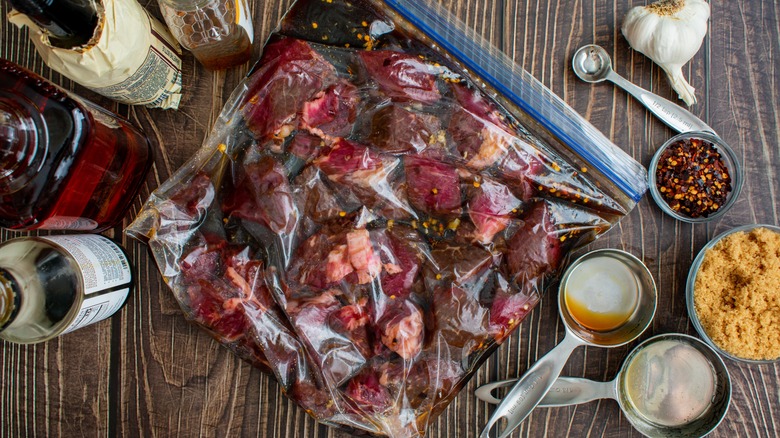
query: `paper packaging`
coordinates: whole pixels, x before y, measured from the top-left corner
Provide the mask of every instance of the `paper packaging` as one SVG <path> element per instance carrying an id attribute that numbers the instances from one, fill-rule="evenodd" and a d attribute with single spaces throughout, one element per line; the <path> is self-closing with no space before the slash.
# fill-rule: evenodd
<path id="1" fill-rule="evenodd" d="M 84 86 L 100 94 L 125 104 L 142 105 L 152 108 L 177 109 L 181 98 L 181 49 L 164 25 L 149 15 L 136 0 L 97 0 L 100 21 L 93 38 L 86 46 L 64 49 L 50 45 L 48 36 L 26 16 L 16 11 L 11 11 L 8 15 L 9 21 L 20 27 L 26 26 L 29 30 L 31 39 L 41 57 L 48 66 Z"/>

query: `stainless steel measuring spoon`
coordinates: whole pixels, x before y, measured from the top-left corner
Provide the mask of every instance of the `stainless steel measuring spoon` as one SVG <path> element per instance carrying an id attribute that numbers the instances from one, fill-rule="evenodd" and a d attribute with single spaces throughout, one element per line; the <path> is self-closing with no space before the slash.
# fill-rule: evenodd
<path id="1" fill-rule="evenodd" d="M 586 45 L 577 50 L 573 57 L 573 69 L 576 75 L 585 82 L 596 83 L 607 80 L 622 88 L 637 99 L 662 121 L 673 129 L 681 133 L 692 131 L 707 131 L 715 134 L 715 131 L 704 122 L 693 114 L 676 104 L 644 89 L 635 85 L 616 73 L 612 68 L 611 58 L 604 48 L 597 45 Z"/>
<path id="2" fill-rule="evenodd" d="M 633 349 L 624 362 L 616 377 L 609 382 L 598 382 L 581 378 L 559 377 L 538 407 L 558 407 L 586 403 L 594 400 L 609 398 L 616 400 L 625 416 L 634 427 L 645 435 L 651 437 L 674 437 L 685 438 L 702 437 L 715 429 L 726 415 L 731 397 L 731 381 L 727 368 L 718 354 L 710 347 L 698 339 L 684 334 L 663 334 L 649 338 Z M 713 386 L 705 390 L 692 383 L 688 385 L 671 385 L 667 388 L 640 388 L 645 391 L 628 390 L 632 383 L 629 376 L 631 367 L 650 369 L 658 376 L 665 378 L 676 372 L 686 377 L 692 372 L 703 375 L 709 370 L 694 366 L 699 364 L 695 359 L 688 362 L 656 361 L 646 368 L 640 363 L 648 358 L 642 356 L 652 345 L 671 341 L 691 348 L 686 352 L 689 356 L 692 350 L 701 353 L 714 379 Z M 634 397 L 648 397 L 646 392 L 655 391 L 664 394 L 668 406 L 655 406 L 667 413 L 672 412 L 679 420 L 670 422 L 668 417 L 665 426 L 649 420 L 653 415 L 646 414 L 632 399 L 632 391 Z M 518 379 L 511 379 L 481 386 L 476 392 L 478 398 L 492 404 L 500 403 L 501 399 L 492 395 L 494 390 L 513 386 Z M 694 403 L 684 401 L 698 389 L 702 398 Z M 684 409 L 691 409 L 692 405 L 697 406 L 700 412 L 704 406 L 703 412 L 692 414 Z M 692 418 L 685 418 L 686 413 Z"/>
<path id="3" fill-rule="evenodd" d="M 572 351 L 578 346 L 587 345 L 601 347 L 618 347 L 634 340 L 649 326 L 655 314 L 657 297 L 655 283 L 647 267 L 638 259 L 632 255 L 623 251 L 612 249 L 604 249 L 590 252 L 579 258 L 567 268 L 560 282 L 558 303 L 560 315 L 564 323 L 566 336 L 556 347 L 540 359 L 521 377 L 499 405 L 480 435 L 481 438 L 488 438 L 491 430 L 503 420 L 507 420 L 499 432 L 499 438 L 506 438 L 524 420 L 545 396 L 555 382 Z M 635 306 L 627 320 L 609 331 L 592 330 L 578 323 L 568 309 L 566 302 L 566 290 L 569 280 L 577 269 L 586 262 L 599 257 L 609 257 L 633 275 L 637 294 Z"/>

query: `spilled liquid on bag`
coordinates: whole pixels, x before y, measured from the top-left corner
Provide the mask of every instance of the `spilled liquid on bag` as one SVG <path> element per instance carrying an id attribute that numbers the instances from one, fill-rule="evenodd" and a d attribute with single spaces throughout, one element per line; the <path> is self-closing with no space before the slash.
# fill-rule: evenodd
<path id="1" fill-rule="evenodd" d="M 632 359 L 626 370 L 622 383 L 625 387 L 629 407 L 652 424 L 664 427 L 675 427 L 687 424 L 699 418 L 709 410 L 717 387 L 716 377 L 713 367 L 707 358 L 695 348 L 683 342 L 675 340 L 663 340 L 648 345 Z"/>
<path id="2" fill-rule="evenodd" d="M 564 292 L 566 306 L 570 314 L 578 324 L 588 329 L 598 331 L 609 331 L 618 328 L 630 319 L 637 305 L 639 293 L 639 286 L 636 278 L 632 271 L 621 261 L 609 256 L 592 257 L 582 262 L 569 276 Z"/>

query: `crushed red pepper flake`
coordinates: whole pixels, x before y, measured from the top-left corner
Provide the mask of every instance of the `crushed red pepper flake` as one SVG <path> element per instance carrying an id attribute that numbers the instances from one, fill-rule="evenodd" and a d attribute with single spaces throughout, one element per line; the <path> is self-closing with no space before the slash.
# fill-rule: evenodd
<path id="1" fill-rule="evenodd" d="M 693 138 L 678 141 L 669 146 L 661 155 L 656 171 L 656 185 L 664 200 L 673 211 L 691 218 L 706 217 L 716 212 L 723 205 L 732 189 L 730 173 L 720 153 L 713 144 L 705 140 Z"/>

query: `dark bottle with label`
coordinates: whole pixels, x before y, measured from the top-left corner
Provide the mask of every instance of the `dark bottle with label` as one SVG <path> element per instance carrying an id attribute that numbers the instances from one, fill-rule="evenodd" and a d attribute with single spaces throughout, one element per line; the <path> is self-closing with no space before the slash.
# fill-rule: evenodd
<path id="1" fill-rule="evenodd" d="M 133 285 L 132 271 L 124 251 L 116 244 L 103 236 L 87 234 L 38 237 L 25 237 L 10 240 L 0 244 L 0 339 L 23 344 L 42 342 L 63 334 L 110 317 L 124 305 Z"/>
<path id="2" fill-rule="evenodd" d="M 27 28 L 27 35 L 47 66 L 99 94 L 126 104 L 160 108 L 178 108 L 181 97 L 181 49 L 165 27 L 135 0 L 6 0 L 13 8 L 7 15 L 7 20 L 21 28 Z"/>
<path id="3" fill-rule="evenodd" d="M 92 38 L 98 23 L 98 16 L 94 0 L 5 0 L 16 10 L 26 15 L 34 22 L 49 33 L 49 41 L 54 46 L 62 48 L 71 48 L 84 45 Z"/>
<path id="4" fill-rule="evenodd" d="M 125 120 L 89 102 L 77 98 L 31 72 L 0 58 L 0 226 L 19 230 L 56 229 L 102 231 L 118 223 L 131 203 L 151 164 L 151 148 L 144 134 Z"/>

